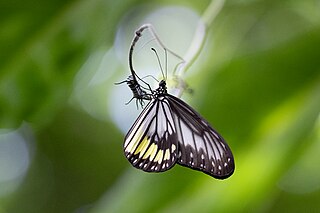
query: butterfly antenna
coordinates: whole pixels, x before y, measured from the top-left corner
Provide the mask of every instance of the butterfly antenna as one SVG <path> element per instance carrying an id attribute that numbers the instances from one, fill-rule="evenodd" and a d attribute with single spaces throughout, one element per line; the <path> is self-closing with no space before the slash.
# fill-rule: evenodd
<path id="1" fill-rule="evenodd" d="M 154 78 L 153 79 L 157 82 L 158 82 L 160 81 L 153 76 L 151 75 L 147 75 L 143 77 L 140 79 L 144 79 L 148 77 Z"/>
<path id="2" fill-rule="evenodd" d="M 164 78 L 165 78 L 165 77 L 162 66 L 161 67 L 161 63 L 157 52 L 154 48 L 151 48 L 152 52 L 153 50 L 156 55 L 159 65 L 161 71 Z"/>
<path id="3" fill-rule="evenodd" d="M 165 64 L 166 68 L 165 66 L 165 72 L 166 76 L 165 80 L 167 80 L 168 75 L 167 77 L 168 73 L 168 61 L 167 50 L 165 49 L 164 48 L 165 52 Z"/>

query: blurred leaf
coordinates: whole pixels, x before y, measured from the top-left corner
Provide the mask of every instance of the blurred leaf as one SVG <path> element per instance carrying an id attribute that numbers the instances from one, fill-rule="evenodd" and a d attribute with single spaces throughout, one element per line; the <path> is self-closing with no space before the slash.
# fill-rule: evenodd
<path id="1" fill-rule="evenodd" d="M 122 11 L 129 7 L 130 2 L 122 1 L 115 5 L 112 1 L 104 1 L 96 0 L 94 1 L 77 1 L 66 4 L 64 1 L 59 4 L 54 2 L 38 3 L 38 1 L 30 2 L 26 8 L 22 7 L 15 8 L 9 7 L 12 5 L 5 5 L 4 8 L 8 8 L 15 13 L 6 14 L 3 20 L 7 28 L 14 27 L 13 32 L 18 33 L 15 37 L 5 34 L 0 39 L 0 47 L 3 47 L 0 57 L 2 62 L 0 66 L 1 71 L 0 78 L 0 126 L 5 127 L 18 127 L 23 119 L 38 125 L 42 125 L 50 121 L 58 109 L 62 107 L 70 96 L 74 75 L 79 69 L 83 62 L 93 49 L 102 46 L 110 45 L 113 39 L 116 22 L 122 15 Z M 51 4 L 56 5 L 51 8 Z M 23 14 L 18 12 L 23 10 Z M 25 26 L 26 22 L 29 24 Z"/>
<path id="2" fill-rule="evenodd" d="M 126 162 L 122 154 L 122 150 L 120 145 L 122 140 L 121 134 L 109 123 L 99 122 L 80 112 L 70 109 L 64 109 L 51 124 L 51 125 L 37 133 L 37 137 L 40 142 L 38 145 L 37 155 L 34 160 L 34 164 L 24 184 L 21 188 L 15 200 L 8 205 L 9 212 L 33 212 L 37 209 L 37 212 L 71 212 L 83 205 L 88 205 L 96 200 L 117 178 L 121 173 Z M 49 202 L 51 206 L 49 210 L 47 205 L 34 206 L 38 199 L 43 199 L 42 203 Z M 31 192 L 34 196 L 28 196 Z M 45 173 L 40 173 L 45 169 Z M 20 205 L 16 205 L 17 201 Z"/>
<path id="3" fill-rule="evenodd" d="M 243 56 L 236 58 L 228 63 L 215 73 L 209 71 L 215 68 L 207 67 L 208 77 L 204 87 L 201 91 L 208 91 L 209 93 L 202 92 L 200 99 L 203 107 L 207 107 L 203 110 L 209 113 L 204 115 L 209 120 L 217 120 L 222 127 L 217 129 L 226 130 L 225 135 L 237 136 L 230 141 L 241 140 L 248 137 L 248 133 L 255 129 L 258 122 L 271 110 L 287 98 L 315 83 L 319 76 L 320 67 L 317 61 L 320 54 L 320 46 L 320 28 L 319 28 L 300 37 L 278 47 L 260 53 Z"/>

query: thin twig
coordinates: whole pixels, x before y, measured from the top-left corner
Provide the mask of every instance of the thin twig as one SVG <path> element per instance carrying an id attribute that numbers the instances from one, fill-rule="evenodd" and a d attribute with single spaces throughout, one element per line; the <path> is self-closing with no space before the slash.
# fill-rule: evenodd
<path id="1" fill-rule="evenodd" d="M 204 45 L 206 38 L 208 29 L 209 29 L 212 24 L 212 23 L 221 10 L 224 4 L 225 0 L 212 0 L 210 4 L 205 11 L 202 16 L 198 24 L 192 41 L 184 57 L 184 63 L 181 63 L 179 67 L 177 68 L 177 72 L 176 74 L 178 78 L 181 78 L 186 71 L 187 71 L 197 58 L 199 55 Z M 183 86 L 179 92 L 178 96 L 181 97 L 181 96 L 183 92 Z"/>

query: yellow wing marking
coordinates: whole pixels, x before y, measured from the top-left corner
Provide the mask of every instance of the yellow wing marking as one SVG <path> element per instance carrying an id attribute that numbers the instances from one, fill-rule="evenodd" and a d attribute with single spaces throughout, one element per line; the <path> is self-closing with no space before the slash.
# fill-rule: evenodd
<path id="1" fill-rule="evenodd" d="M 145 153 L 145 152 L 149 144 L 149 141 L 147 137 L 145 137 L 141 142 L 137 148 L 134 153 L 135 155 L 139 153 L 140 151 L 139 158 Z"/>
<path id="2" fill-rule="evenodd" d="M 147 159 L 150 155 L 150 159 L 151 161 L 154 157 L 156 153 L 156 151 L 158 148 L 158 146 L 156 144 L 152 143 L 147 151 L 142 158 L 143 159 Z"/>
<path id="3" fill-rule="evenodd" d="M 141 136 L 141 129 L 145 129 L 144 128 L 147 123 L 147 122 L 143 120 L 145 119 L 139 119 L 138 122 L 137 122 L 132 130 L 130 135 L 128 135 L 127 139 L 124 144 L 125 147 L 127 147 L 128 143 L 130 143 L 135 140 L 136 134 L 134 134 L 136 131 L 140 133 L 140 138 Z M 143 114 L 140 115 L 141 118 L 150 119 L 146 114 L 148 113 L 148 110 L 144 110 Z"/>
<path id="4" fill-rule="evenodd" d="M 132 153 L 136 148 L 139 142 L 140 141 L 143 134 L 143 132 L 139 131 L 138 131 L 130 141 L 128 145 L 125 150 L 126 151 Z M 129 136 L 128 138 L 130 138 Z"/>
<path id="5" fill-rule="evenodd" d="M 163 150 L 159 150 L 158 154 L 157 155 L 153 161 L 156 162 L 158 161 L 159 164 L 161 164 L 163 156 Z"/>
<path id="6" fill-rule="evenodd" d="M 158 148 L 158 147 L 155 143 L 155 146 L 154 146 L 152 151 L 150 155 L 150 160 L 151 162 L 154 158 L 157 152 Z"/>

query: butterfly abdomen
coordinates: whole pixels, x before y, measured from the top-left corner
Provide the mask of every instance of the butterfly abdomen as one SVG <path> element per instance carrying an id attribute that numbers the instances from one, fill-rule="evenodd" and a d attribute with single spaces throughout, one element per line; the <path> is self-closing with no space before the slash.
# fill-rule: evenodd
<path id="1" fill-rule="evenodd" d="M 141 99 L 150 99 L 146 92 L 144 91 L 138 83 L 133 77 L 131 74 L 127 79 L 126 82 L 129 87 L 133 93 L 134 98 Z"/>

